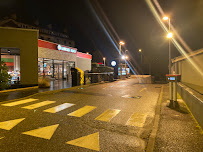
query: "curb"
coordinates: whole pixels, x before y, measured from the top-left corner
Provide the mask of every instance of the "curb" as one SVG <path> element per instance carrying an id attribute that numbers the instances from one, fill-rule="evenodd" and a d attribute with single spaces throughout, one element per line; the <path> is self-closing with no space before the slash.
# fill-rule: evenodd
<path id="1" fill-rule="evenodd" d="M 148 142 L 146 149 L 146 152 L 153 152 L 156 138 L 157 133 L 159 125 L 160 116 L 161 110 L 161 106 L 163 95 L 163 85 L 161 88 L 160 94 L 158 99 L 156 108 L 155 113 L 154 123 L 153 126 Z"/>
<path id="2" fill-rule="evenodd" d="M 37 86 L 33 87 L 28 87 L 24 88 L 12 89 L 0 91 L 0 93 L 4 93 L 16 91 L 24 90 L 31 89 L 35 89 L 39 87 Z"/>

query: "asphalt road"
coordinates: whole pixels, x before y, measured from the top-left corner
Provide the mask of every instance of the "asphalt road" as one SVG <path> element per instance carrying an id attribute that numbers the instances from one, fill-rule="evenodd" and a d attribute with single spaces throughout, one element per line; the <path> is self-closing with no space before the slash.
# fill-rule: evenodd
<path id="1" fill-rule="evenodd" d="M 5 152 L 60 152 L 88 152 L 92 151 L 111 152 L 120 152 L 143 151 L 145 150 L 147 139 L 152 126 L 152 122 L 155 114 L 155 109 L 160 91 L 162 85 L 144 84 L 137 84 L 137 79 L 129 79 L 111 83 L 107 83 L 69 90 L 61 92 L 47 94 L 37 95 L 29 99 L 12 102 L 7 101 L 1 102 L 0 109 L 0 151 Z"/>

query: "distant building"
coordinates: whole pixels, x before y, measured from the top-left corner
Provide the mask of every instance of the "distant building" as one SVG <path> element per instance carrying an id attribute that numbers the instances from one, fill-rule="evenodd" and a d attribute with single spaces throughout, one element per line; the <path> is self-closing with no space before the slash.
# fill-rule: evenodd
<path id="1" fill-rule="evenodd" d="M 57 32 L 52 30 L 52 24 L 50 24 L 48 25 L 48 29 L 42 28 L 39 25 L 39 21 L 37 20 L 35 20 L 34 24 L 36 25 L 31 25 L 27 24 L 17 21 L 17 19 L 16 15 L 12 15 L 12 17 L 11 18 L 7 18 L 2 20 L 0 20 L 0 26 L 3 27 L 12 27 L 16 28 L 31 29 L 35 29 L 39 30 L 39 39 L 40 39 L 56 43 L 72 47 L 75 47 L 75 42 L 69 38 L 68 34 L 67 34 L 64 32 Z M 65 31 L 67 31 L 66 29 Z"/>

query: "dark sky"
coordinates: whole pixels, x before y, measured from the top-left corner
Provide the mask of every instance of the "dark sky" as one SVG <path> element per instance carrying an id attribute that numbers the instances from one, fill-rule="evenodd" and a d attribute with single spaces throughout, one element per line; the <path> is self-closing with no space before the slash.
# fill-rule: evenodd
<path id="1" fill-rule="evenodd" d="M 151 60 L 152 64 L 152 74 L 157 75 L 167 73 L 168 59 L 168 41 L 165 37 L 166 33 L 162 29 L 155 19 L 144 0 L 60 0 L 56 1 L 40 0 L 7 0 L 0 2 L 0 16 L 1 18 L 12 13 L 16 13 L 21 17 L 17 18 L 28 23 L 32 23 L 34 19 L 38 18 L 42 26 L 49 24 L 53 24 L 56 30 L 62 30 L 64 26 L 68 27 L 70 36 L 76 43 L 76 47 L 82 52 L 92 52 L 95 50 L 100 50 L 110 61 L 117 57 L 118 57 L 118 52 L 104 31 L 96 16 L 98 16 L 107 29 L 112 33 L 113 32 L 107 23 L 104 14 L 111 24 L 117 34 L 122 40 L 126 42 L 125 47 L 129 52 L 130 60 L 136 68 L 139 68 L 140 60 L 140 55 L 138 51 L 140 47 L 143 51 L 143 55 Z M 196 50 L 202 48 L 203 34 L 203 0 L 158 0 L 165 13 L 169 14 L 173 25 L 181 36 L 191 48 L 192 50 Z M 177 56 L 178 52 L 176 48 L 172 46 L 173 56 Z M 114 41 L 118 42 L 120 40 L 114 35 Z"/>

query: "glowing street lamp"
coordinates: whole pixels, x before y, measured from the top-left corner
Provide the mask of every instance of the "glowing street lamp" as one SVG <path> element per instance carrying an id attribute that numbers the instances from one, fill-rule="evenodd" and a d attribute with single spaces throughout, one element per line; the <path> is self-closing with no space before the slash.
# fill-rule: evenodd
<path id="1" fill-rule="evenodd" d="M 125 44 L 125 42 L 124 41 L 120 41 L 119 44 L 119 55 L 121 55 L 121 46 Z M 119 57 L 119 61 L 120 71 L 120 78 L 122 75 L 122 71 L 120 63 L 120 59 Z"/>
<path id="2" fill-rule="evenodd" d="M 141 54 L 141 66 L 142 64 L 142 50 L 140 48 L 139 51 Z"/>
<path id="3" fill-rule="evenodd" d="M 173 35 L 170 31 L 170 25 L 171 27 L 170 22 L 170 18 L 166 16 L 165 17 L 164 15 L 163 20 L 167 21 L 168 19 L 169 30 L 168 31 L 167 38 L 169 38 L 169 74 L 171 74 L 171 52 L 170 43 L 171 39 L 173 36 Z"/>
<path id="4" fill-rule="evenodd" d="M 119 55 L 121 55 L 121 46 L 125 44 L 123 41 L 120 41 L 119 44 Z"/>
<path id="5" fill-rule="evenodd" d="M 172 38 L 173 36 L 173 34 L 172 33 L 168 33 L 167 36 L 167 38 Z"/>
<path id="6" fill-rule="evenodd" d="M 162 20 L 166 20 L 164 21 L 168 20 L 169 29 L 168 32 L 167 37 L 169 40 L 169 74 L 171 74 L 171 50 L 170 45 L 171 39 L 173 36 L 173 35 L 170 31 L 170 25 L 171 27 L 170 22 L 170 18 L 166 16 L 162 18 L 164 19 Z M 169 90 L 170 94 L 169 92 L 170 96 L 169 94 L 170 98 L 169 96 L 170 101 L 170 105 L 173 105 L 173 99 L 172 86 L 172 82 L 169 82 Z"/>
<path id="7" fill-rule="evenodd" d="M 164 15 L 163 20 L 168 20 L 169 19 L 166 15 L 165 17 Z"/>
<path id="8" fill-rule="evenodd" d="M 106 59 L 107 58 L 103 57 L 104 65 L 105 67 L 105 63 Z"/>

